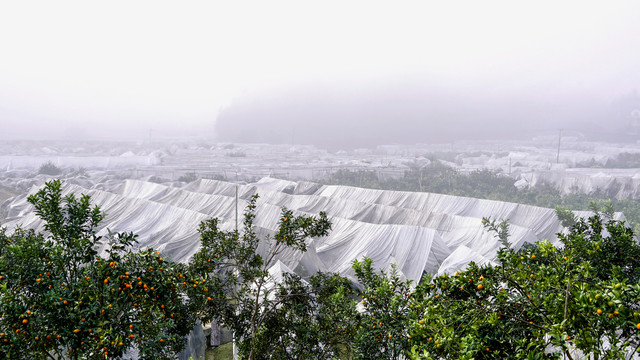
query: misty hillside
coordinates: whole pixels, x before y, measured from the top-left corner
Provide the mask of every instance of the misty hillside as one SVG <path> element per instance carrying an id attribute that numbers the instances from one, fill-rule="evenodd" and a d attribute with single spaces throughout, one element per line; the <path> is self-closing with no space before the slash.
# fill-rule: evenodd
<path id="1" fill-rule="evenodd" d="M 267 91 L 245 93 L 221 111 L 216 124 L 217 138 L 223 141 L 301 144 L 310 144 L 329 149 L 345 149 L 393 143 L 411 144 L 420 143 L 439 143 L 463 140 L 525 139 L 537 135 L 555 133 L 559 128 L 591 139 L 627 141 L 636 139 L 637 129 L 632 127 L 631 108 L 640 107 L 640 100 L 636 94 L 621 98 L 613 104 L 583 96 L 572 98 L 558 98 L 550 94 L 539 94 L 528 89 L 494 92 L 479 88 L 453 89 L 443 85 L 431 85 L 415 80 L 382 85 L 341 86 L 337 83 L 305 84 Z"/>

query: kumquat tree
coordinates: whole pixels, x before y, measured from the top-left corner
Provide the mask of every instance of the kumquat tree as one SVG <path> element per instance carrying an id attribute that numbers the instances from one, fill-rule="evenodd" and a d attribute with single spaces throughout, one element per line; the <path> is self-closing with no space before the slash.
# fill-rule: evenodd
<path id="1" fill-rule="evenodd" d="M 361 309 L 358 315 L 358 325 L 355 332 L 354 351 L 357 359 L 384 359 L 393 360 L 404 354 L 410 347 L 410 336 L 407 332 L 407 323 L 418 315 L 413 309 L 411 302 L 411 281 L 400 279 L 394 263 L 389 271 L 375 271 L 371 258 L 365 258 L 361 261 L 354 260 L 353 267 L 362 289 L 358 291 Z"/>
<path id="2" fill-rule="evenodd" d="M 286 274 L 283 282 L 279 284 L 274 298 L 279 299 L 278 306 L 274 308 L 274 316 L 269 316 L 258 336 L 255 346 L 256 358 L 285 359 L 351 359 L 353 338 L 357 323 L 353 284 L 347 279 L 336 274 L 316 273 L 307 282 L 294 274 Z"/>
<path id="3" fill-rule="evenodd" d="M 445 274 L 419 284 L 413 296 L 414 305 L 423 307 L 422 316 L 408 324 L 413 344 L 409 356 L 414 359 L 631 359 L 640 345 L 640 286 L 638 282 L 638 261 L 640 257 L 640 247 L 630 228 L 620 221 L 606 220 L 597 212 L 588 219 L 576 219 L 567 233 L 558 235 L 564 247 L 558 248 L 546 241 L 517 251 L 504 247 L 498 254 L 498 264 L 481 266 L 471 263 L 465 270 L 449 275 Z"/>
<path id="4" fill-rule="evenodd" d="M 151 249 L 138 252 L 130 249 L 136 242 L 136 235 L 129 233 L 110 234 L 109 240 L 96 235 L 96 228 L 104 216 L 98 207 L 91 207 L 89 196 L 62 195 L 61 181 L 55 180 L 47 183 L 43 189 L 27 198 L 44 224 L 44 232 L 19 228 L 9 234 L 3 229 L 0 234 L 0 359 L 119 359 L 130 349 L 136 349 L 140 359 L 172 359 L 185 345 L 187 335 L 196 321 L 179 286 L 186 266 L 169 261 Z M 103 257 L 98 254 L 100 249 L 104 250 Z"/>
<path id="5" fill-rule="evenodd" d="M 235 332 L 240 355 L 244 359 L 263 359 L 274 358 L 275 350 L 264 350 L 272 349 L 278 345 L 274 333 L 274 324 L 280 323 L 278 319 L 286 309 L 287 304 L 295 307 L 297 299 L 303 299 L 308 296 L 307 292 L 286 279 L 295 279 L 287 276 L 279 282 L 269 270 L 283 251 L 306 251 L 308 238 L 326 236 L 332 225 L 322 211 L 318 217 L 306 216 L 295 216 L 291 210 L 283 208 L 281 213 L 277 230 L 273 236 L 267 236 L 262 241 L 255 232 L 254 223 L 257 195 L 253 195 L 244 213 L 243 230 L 223 231 L 218 227 L 218 219 L 213 219 L 203 222 L 200 227 L 201 243 L 201 250 L 194 255 L 191 272 L 198 275 L 192 287 L 188 287 L 190 300 L 199 308 L 202 321 L 206 322 L 214 319 Z M 267 253 L 265 257 L 258 253 L 258 248 L 262 242 L 266 245 Z M 279 334 L 277 338 L 280 342 L 285 334 Z M 207 283 L 206 287 L 198 286 Z"/>
<path id="6" fill-rule="evenodd" d="M 318 273 L 310 277 L 308 283 L 294 275 L 287 275 L 283 283 L 278 287 L 279 291 L 275 297 L 281 299 L 274 316 L 270 317 L 260 335 L 260 347 L 255 350 L 270 359 L 313 359 L 374 360 L 385 359 L 394 360 L 405 354 L 409 347 L 406 325 L 410 317 L 418 315 L 410 309 L 410 281 L 400 279 L 394 266 L 388 271 L 375 271 L 371 258 L 365 258 L 361 261 L 354 261 L 352 267 L 358 280 L 355 284 L 346 278 L 335 274 Z"/>
<path id="7" fill-rule="evenodd" d="M 275 297 L 280 299 L 280 303 L 260 334 L 260 348 L 255 351 L 273 359 L 353 359 L 362 360 L 397 359 L 409 350 L 409 339 L 406 325 L 409 319 L 419 314 L 411 309 L 410 281 L 402 280 L 393 266 L 387 271 L 375 271 L 371 259 L 365 257 L 362 261 L 354 261 L 352 267 L 358 280 L 355 284 L 348 279 L 336 274 L 316 273 L 306 282 L 292 274 L 286 276 Z"/>
<path id="8" fill-rule="evenodd" d="M 200 309 L 201 320 L 205 322 L 215 319 L 235 333 L 241 359 L 396 359 L 410 348 L 405 327 L 408 317 L 418 315 L 410 310 L 410 282 L 400 279 L 394 267 L 388 272 L 374 270 L 371 259 L 353 262 L 353 269 L 358 281 L 357 285 L 339 274 L 316 273 L 306 281 L 299 276 L 291 273 L 276 274 L 269 271 L 280 253 L 293 250 L 305 252 L 307 238 L 326 236 L 331 226 L 324 212 L 317 217 L 295 216 L 292 211 L 283 207 L 275 235 L 261 240 L 254 230 L 254 223 L 257 194 L 251 198 L 244 214 L 243 231 L 220 231 L 217 218 L 201 223 L 201 250 L 194 255 L 191 272 L 200 276 L 189 290 L 189 297 Z M 258 252 L 261 242 L 266 243 L 266 256 L 262 257 Z M 207 287 L 198 286 L 207 283 Z"/>

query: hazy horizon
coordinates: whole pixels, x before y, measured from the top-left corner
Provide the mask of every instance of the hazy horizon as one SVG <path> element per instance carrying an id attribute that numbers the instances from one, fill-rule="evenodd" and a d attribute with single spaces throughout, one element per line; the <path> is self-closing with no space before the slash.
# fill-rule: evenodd
<path id="1" fill-rule="evenodd" d="M 324 2 L 310 5 L 292 1 L 215 3 L 207 2 L 172 3 L 159 1 L 92 3 L 80 1 L 26 1 L 0 3 L 0 111 L 1 139 L 36 138 L 96 138 L 143 139 L 152 136 L 182 136 L 205 135 L 223 141 L 243 138 L 269 141 L 343 144 L 360 139 L 362 143 L 433 141 L 479 136 L 509 137 L 525 131 L 583 128 L 593 131 L 623 131 L 632 109 L 640 108 L 640 64 L 640 2 L 629 1 L 603 3 L 538 1 L 534 3 L 503 1 L 409 2 L 404 0 L 387 6 L 371 2 Z"/>

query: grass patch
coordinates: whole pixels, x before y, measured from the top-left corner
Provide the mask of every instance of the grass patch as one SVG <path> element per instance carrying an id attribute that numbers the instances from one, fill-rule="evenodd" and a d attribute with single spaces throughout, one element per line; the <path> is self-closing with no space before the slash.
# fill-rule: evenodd
<path id="1" fill-rule="evenodd" d="M 206 360 L 233 360 L 233 344 L 234 343 L 230 342 L 219 346 L 213 349 L 207 349 L 205 356 Z"/>

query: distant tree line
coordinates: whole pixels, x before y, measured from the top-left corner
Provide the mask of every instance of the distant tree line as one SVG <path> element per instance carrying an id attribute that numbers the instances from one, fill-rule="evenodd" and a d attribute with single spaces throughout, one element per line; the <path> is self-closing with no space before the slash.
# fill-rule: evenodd
<path id="1" fill-rule="evenodd" d="M 615 157 L 607 159 L 604 163 L 596 161 L 594 157 L 589 160 L 577 163 L 575 167 L 603 168 L 640 168 L 640 154 L 636 153 L 623 152 L 619 154 Z"/>

